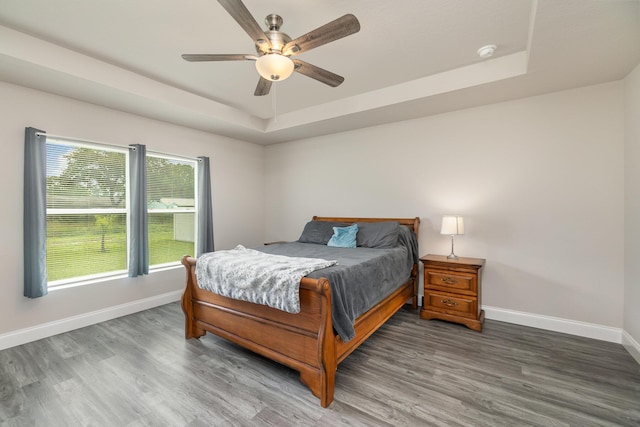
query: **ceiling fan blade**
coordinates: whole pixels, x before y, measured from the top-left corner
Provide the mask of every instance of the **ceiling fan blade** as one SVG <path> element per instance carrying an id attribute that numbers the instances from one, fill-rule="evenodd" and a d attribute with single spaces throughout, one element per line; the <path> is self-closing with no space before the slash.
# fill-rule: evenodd
<path id="1" fill-rule="evenodd" d="M 270 90 L 272 83 L 272 81 L 260 77 L 260 79 L 254 93 L 255 96 L 263 96 L 268 94 Z"/>
<path id="2" fill-rule="evenodd" d="M 254 60 L 257 58 L 253 55 L 239 54 L 185 54 L 181 55 L 183 59 L 190 62 L 209 61 L 229 61 L 250 60 Z"/>
<path id="3" fill-rule="evenodd" d="M 241 0 L 217 0 L 225 9 L 254 41 L 263 40 L 267 49 L 271 49 L 271 43 L 261 28 Z"/>
<path id="4" fill-rule="evenodd" d="M 360 24 L 356 17 L 351 14 L 347 14 L 293 40 L 285 45 L 282 52 L 286 55 L 296 55 L 355 33 L 360 30 Z"/>
<path id="5" fill-rule="evenodd" d="M 293 60 L 295 66 L 294 70 L 306 76 L 314 79 L 319 81 L 332 87 L 337 87 L 344 81 L 344 77 L 340 76 L 336 74 L 321 68 L 297 59 Z"/>

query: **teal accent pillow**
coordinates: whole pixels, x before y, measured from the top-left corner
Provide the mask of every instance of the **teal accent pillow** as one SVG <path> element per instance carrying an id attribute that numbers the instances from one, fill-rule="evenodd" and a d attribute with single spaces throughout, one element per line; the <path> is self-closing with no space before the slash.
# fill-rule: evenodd
<path id="1" fill-rule="evenodd" d="M 333 227 L 334 233 L 328 242 L 327 246 L 337 247 L 354 248 L 356 247 L 356 238 L 358 230 L 358 224 L 353 224 L 352 226 L 344 227 Z"/>

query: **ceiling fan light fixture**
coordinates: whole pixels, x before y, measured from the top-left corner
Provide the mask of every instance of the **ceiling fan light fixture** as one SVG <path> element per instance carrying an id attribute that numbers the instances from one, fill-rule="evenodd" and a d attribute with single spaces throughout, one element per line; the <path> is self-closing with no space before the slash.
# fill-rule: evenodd
<path id="1" fill-rule="evenodd" d="M 291 76 L 294 70 L 294 62 L 289 58 L 277 53 L 263 55 L 256 60 L 256 68 L 259 74 L 265 79 L 272 81 L 279 81 L 284 80 Z"/>

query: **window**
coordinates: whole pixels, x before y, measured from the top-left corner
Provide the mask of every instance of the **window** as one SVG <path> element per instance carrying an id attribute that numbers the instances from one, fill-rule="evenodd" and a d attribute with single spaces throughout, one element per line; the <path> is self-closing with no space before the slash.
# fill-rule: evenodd
<path id="1" fill-rule="evenodd" d="M 127 228 L 126 165 L 128 153 L 126 149 L 91 148 L 73 143 L 48 139 L 46 144 L 47 156 L 46 198 L 47 202 L 47 280 L 51 286 L 79 277 L 91 278 L 109 273 L 125 272 L 127 268 Z"/>
<path id="2" fill-rule="evenodd" d="M 197 161 L 183 160 L 157 154 L 147 154 L 146 160 L 147 170 L 147 198 L 150 266 L 162 266 L 180 259 L 183 254 L 195 254 L 196 221 L 195 196 L 195 181 Z"/>
<path id="3" fill-rule="evenodd" d="M 128 171 L 129 148 L 117 148 L 70 141 L 48 137 L 46 141 L 47 275 L 48 286 L 52 287 L 74 282 L 127 273 L 129 240 Z M 160 154 L 148 154 L 146 158 L 147 176 L 147 202 L 150 266 L 159 267 L 177 264 L 183 254 L 194 254 L 196 231 L 196 173 L 197 161 L 181 159 Z"/>

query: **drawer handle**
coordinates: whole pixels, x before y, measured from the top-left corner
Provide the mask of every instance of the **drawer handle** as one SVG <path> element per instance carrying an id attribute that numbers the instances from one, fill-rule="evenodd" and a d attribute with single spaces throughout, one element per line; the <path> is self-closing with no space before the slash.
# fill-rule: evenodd
<path id="1" fill-rule="evenodd" d="M 454 307 L 458 305 L 458 303 L 449 299 L 444 299 L 440 301 L 442 302 L 441 303 L 445 305 L 450 307 Z"/>
<path id="2" fill-rule="evenodd" d="M 457 282 L 457 280 L 450 277 L 445 277 L 441 278 L 441 281 L 447 284 L 456 284 Z"/>

